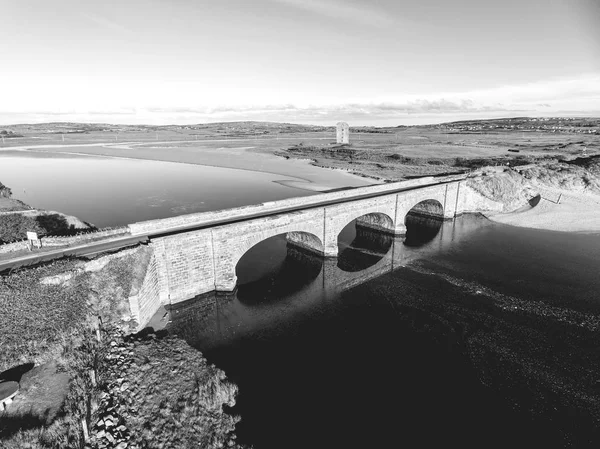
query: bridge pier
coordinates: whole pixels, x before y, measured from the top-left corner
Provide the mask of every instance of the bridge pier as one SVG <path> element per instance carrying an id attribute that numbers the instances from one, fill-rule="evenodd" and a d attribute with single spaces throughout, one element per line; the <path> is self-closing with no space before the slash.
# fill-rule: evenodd
<path id="1" fill-rule="evenodd" d="M 237 283 L 237 276 L 234 269 L 233 273 L 228 274 L 216 279 L 215 286 L 215 292 L 232 292 L 235 290 Z"/>

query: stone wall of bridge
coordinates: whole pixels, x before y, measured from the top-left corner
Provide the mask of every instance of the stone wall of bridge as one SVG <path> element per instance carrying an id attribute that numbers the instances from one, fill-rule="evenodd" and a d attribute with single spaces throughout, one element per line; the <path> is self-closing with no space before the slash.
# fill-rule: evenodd
<path id="1" fill-rule="evenodd" d="M 358 225 L 395 235 L 401 235 L 406 232 L 405 217 L 412 207 L 424 200 L 436 200 L 442 205 L 445 218 L 451 218 L 460 210 L 464 210 L 461 200 L 467 197 L 461 193 L 459 183 L 451 183 L 431 186 L 364 199 L 349 199 L 343 203 L 287 212 L 269 216 L 238 221 L 197 230 L 166 233 L 150 239 L 156 260 L 160 301 L 165 304 L 174 304 L 214 290 L 227 292 L 235 289 L 237 280 L 236 266 L 241 257 L 251 248 L 262 241 L 277 235 L 287 234 L 289 243 L 326 257 L 338 257 L 338 236 L 344 227 L 354 220 L 359 219 Z M 247 208 L 239 208 L 200 215 L 205 218 L 183 216 L 181 223 L 201 223 L 207 216 L 232 216 L 241 209 L 247 212 Z M 147 224 L 136 229 L 133 224 L 132 233 L 148 231 Z M 180 216 L 168 220 L 171 224 L 176 223 Z M 165 220 L 159 220 L 162 231 Z M 385 186 L 376 186 L 378 190 Z"/>
<path id="2" fill-rule="evenodd" d="M 160 276 L 158 262 L 153 250 L 151 248 L 148 255 L 140 262 L 146 264 L 144 276 L 134 280 L 129 296 L 129 304 L 131 314 L 138 324 L 138 330 L 141 330 L 150 320 L 159 308 L 162 303 L 160 296 Z"/>
<path id="3" fill-rule="evenodd" d="M 291 232 L 306 233 L 315 236 L 322 242 L 324 233 L 323 227 L 324 219 L 324 208 L 319 208 L 288 213 L 212 228 L 215 264 L 217 268 L 215 274 L 215 290 L 220 291 L 232 291 L 235 287 L 237 280 L 235 269 L 240 258 L 251 248 L 262 241 L 274 236 Z"/>

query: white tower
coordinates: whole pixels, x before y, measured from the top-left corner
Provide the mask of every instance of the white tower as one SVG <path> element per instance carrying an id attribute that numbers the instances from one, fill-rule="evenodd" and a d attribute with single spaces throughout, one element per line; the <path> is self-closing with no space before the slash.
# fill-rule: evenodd
<path id="1" fill-rule="evenodd" d="M 349 142 L 349 125 L 345 122 L 338 122 L 336 126 L 337 126 L 337 138 L 336 140 L 338 144 L 348 144 Z"/>

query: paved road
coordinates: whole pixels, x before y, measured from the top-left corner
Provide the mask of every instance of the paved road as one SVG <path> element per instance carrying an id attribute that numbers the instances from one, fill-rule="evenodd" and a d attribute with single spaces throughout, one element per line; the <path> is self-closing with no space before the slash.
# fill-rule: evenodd
<path id="1" fill-rule="evenodd" d="M 0 261 L 0 273 L 9 270 L 15 269 L 20 267 L 33 265 L 67 256 L 80 256 L 90 257 L 103 252 L 124 248 L 148 241 L 148 236 L 128 236 L 124 237 L 116 238 L 69 247 L 59 248 L 45 252 L 38 252 L 34 249 L 31 253 L 11 259 Z"/>

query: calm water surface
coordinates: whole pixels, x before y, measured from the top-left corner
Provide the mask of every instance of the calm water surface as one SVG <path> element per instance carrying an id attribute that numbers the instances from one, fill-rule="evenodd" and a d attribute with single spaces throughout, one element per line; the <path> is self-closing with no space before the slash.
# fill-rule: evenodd
<path id="1" fill-rule="evenodd" d="M 346 229 L 339 238 L 343 249 L 338 260 L 324 260 L 287 248 L 284 237 L 273 238 L 252 248 L 238 264 L 239 289 L 234 296 L 204 295 L 172 309 L 171 329 L 203 352 L 241 388 L 237 403 L 231 412 L 242 416 L 236 430 L 240 441 L 259 448 L 403 447 L 598 447 L 600 407 L 600 236 L 537 231 L 495 224 L 481 218 L 464 217 L 440 226 L 411 223 L 406 240 Z"/>
<path id="2" fill-rule="evenodd" d="M 0 181 L 12 189 L 14 198 L 21 200 L 33 207 L 58 211 L 74 216 L 100 227 L 122 225 L 145 220 L 254 204 L 281 199 L 309 195 L 317 192 L 295 187 L 310 184 L 303 179 L 262 172 L 170 162 L 62 154 L 58 153 L 2 151 L 0 155 Z M 340 172 L 334 172 L 308 166 L 303 168 L 303 173 L 314 173 L 314 180 L 327 175 L 327 186 L 338 187 L 365 185 L 367 182 Z"/>
<path id="3" fill-rule="evenodd" d="M 284 236 L 272 238 L 251 249 L 238 264 L 239 290 L 232 296 L 205 295 L 171 309 L 171 330 L 201 350 L 241 388 L 237 403 L 231 412 L 243 417 L 236 429 L 240 442 L 259 448 L 406 447 L 600 447 L 600 235 L 582 235 L 524 229 L 491 223 L 482 218 L 464 217 L 442 226 L 428 221 L 411 222 L 406 240 L 347 228 L 340 235 L 340 258 L 326 261 L 286 247 Z M 15 197 L 33 206 L 73 214 L 98 226 L 112 226 L 148 219 L 256 203 L 314 193 L 293 187 L 299 179 L 265 173 L 176 163 L 56 154 L 4 152 L 0 153 L 0 181 L 12 188 Z M 365 184 L 342 176 L 338 187 Z"/>

